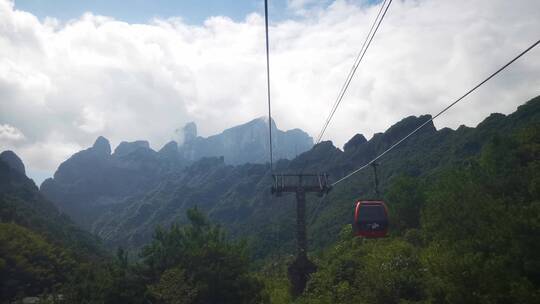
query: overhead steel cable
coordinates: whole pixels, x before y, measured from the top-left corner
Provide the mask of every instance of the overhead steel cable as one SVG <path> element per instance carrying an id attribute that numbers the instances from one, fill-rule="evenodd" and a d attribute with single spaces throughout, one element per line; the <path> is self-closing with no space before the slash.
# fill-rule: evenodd
<path id="1" fill-rule="evenodd" d="M 354 175 L 364 169 L 368 167 L 375 162 L 394 149 L 429 123 L 444 113 L 458 103 L 481 86 L 511 65 L 517 60 L 539 44 L 540 44 L 540 40 L 538 40 L 507 63 L 501 67 L 496 71 L 483 80 L 463 95 L 447 106 L 435 115 L 423 123 L 411 132 L 402 138 L 380 154 L 367 163 L 338 180 L 331 185 L 334 186 Z"/>
<path id="2" fill-rule="evenodd" d="M 329 124 L 333 116 L 342 100 L 347 89 L 355 73 L 378 29 L 387 12 L 392 0 L 384 0 L 366 36 L 360 50 L 355 59 L 347 76 L 345 81 L 342 86 L 327 118 L 315 142 L 315 145 L 319 144 L 321 141 L 325 131 Z M 303 172 L 308 165 L 308 163 L 305 163 L 300 172 Z M 389 1 L 387 6 L 387 1 Z"/>
<path id="3" fill-rule="evenodd" d="M 385 0 L 382 4 L 380 9 L 371 27 L 359 53 L 356 58 L 354 63 L 333 105 L 329 115 L 326 120 L 316 140 L 316 144 L 320 143 L 324 134 L 345 94 L 353 78 L 355 73 L 359 66 L 374 38 L 393 0 L 388 0 L 388 4 L 385 6 L 387 0 Z"/>
<path id="4" fill-rule="evenodd" d="M 377 15 L 372 24 L 368 32 L 362 45 L 360 50 L 357 55 L 346 78 L 346 80 L 343 84 L 330 111 L 330 113 L 334 112 L 339 100 L 341 95 L 343 94 L 346 89 L 348 79 L 351 78 L 355 70 L 355 67 L 359 61 L 359 60 L 363 53 L 365 47 L 381 14 L 385 6 L 387 0 L 384 0 L 379 10 Z M 328 123 L 328 116 L 326 120 L 321 131 Z M 319 143 L 320 139 L 318 135 L 316 143 Z M 332 115 L 332 114 L 329 114 L 329 118 Z"/>
<path id="5" fill-rule="evenodd" d="M 268 1 L 266 0 L 264 1 L 265 21 L 265 27 L 266 49 L 266 55 L 267 89 L 268 113 L 269 140 L 269 144 L 270 164 L 270 170 L 273 174 L 273 152 L 272 129 L 271 105 L 270 81 L 270 74 L 269 51 L 269 41 L 268 18 Z"/>

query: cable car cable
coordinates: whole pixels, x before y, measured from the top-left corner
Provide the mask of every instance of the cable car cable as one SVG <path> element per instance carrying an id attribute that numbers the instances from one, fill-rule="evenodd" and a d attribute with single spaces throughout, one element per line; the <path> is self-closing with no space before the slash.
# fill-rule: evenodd
<path id="1" fill-rule="evenodd" d="M 330 117 L 335 110 L 334 110 L 337 106 L 340 97 L 346 89 L 347 84 L 347 80 L 354 74 L 355 68 L 360 58 L 376 24 L 385 6 L 387 0 L 384 0 L 379 10 L 377 15 L 372 24 L 358 54 L 357 55 L 346 78 L 346 80 L 343 84 L 336 98 L 336 100 L 332 106 L 329 116 Z M 317 136 L 316 145 L 320 142 L 321 136 Z M 328 116 L 322 129 L 328 124 Z"/>
<path id="2" fill-rule="evenodd" d="M 379 165 L 377 162 L 374 162 L 370 165 L 372 165 L 374 172 L 374 188 L 376 199 L 380 199 L 379 184 L 377 169 L 378 164 Z"/>
<path id="3" fill-rule="evenodd" d="M 323 204 L 327 196 L 327 192 L 326 194 L 325 192 L 317 204 L 315 204 L 315 206 L 310 216 L 310 221 L 309 219 L 308 226 L 309 226 L 313 225 L 318 216 L 318 215 L 322 210 L 324 205 Z"/>
<path id="4" fill-rule="evenodd" d="M 385 0 L 381 6 L 381 8 L 368 34 L 360 52 L 357 57 L 353 66 L 333 106 L 331 111 L 324 124 L 316 140 L 316 144 L 320 143 L 325 132 L 328 126 L 344 96 L 351 82 L 354 75 L 367 51 L 381 24 L 393 0 L 388 0 L 388 5 L 385 7 L 386 0 Z M 380 19 L 378 18 L 384 7 L 384 11 Z M 372 30 L 375 23 L 376 25 L 372 35 Z"/>
<path id="5" fill-rule="evenodd" d="M 272 129 L 271 105 L 270 82 L 270 74 L 269 51 L 269 41 L 268 18 L 268 0 L 264 0 L 265 22 L 265 27 L 266 49 L 266 61 L 267 83 L 267 91 L 268 111 L 268 115 L 269 137 L 269 142 L 270 170 L 273 175 L 273 164 Z"/>
<path id="6" fill-rule="evenodd" d="M 327 118 L 317 138 L 316 144 L 320 143 L 325 132 L 331 120 L 343 98 L 349 85 L 353 78 L 356 71 L 377 31 L 392 1 L 390 0 L 388 5 L 385 10 L 380 20 L 378 19 L 385 6 L 386 0 L 385 0 L 382 5 L 376 18 L 373 23 L 371 28 L 367 35 L 363 45 L 347 77 L 345 82 L 342 87 L 328 117 Z M 374 25 L 377 24 L 375 30 L 371 36 Z"/>
<path id="7" fill-rule="evenodd" d="M 364 165 L 348 174 L 335 182 L 331 186 L 333 187 L 352 176 L 366 168 L 394 149 L 395 148 L 411 136 L 418 132 L 418 131 L 451 108 L 462 100 L 474 91 L 512 64 L 521 57 L 527 53 L 539 44 L 540 44 L 540 40 L 538 40 L 511 60 L 489 76 L 475 86 L 435 115 L 419 126 L 411 132 L 395 143 L 387 149 L 373 159 Z"/>
<path id="8" fill-rule="evenodd" d="M 343 98 L 347 89 L 351 82 L 354 75 L 366 53 L 388 10 L 393 0 L 389 0 L 388 5 L 386 5 L 388 0 L 384 0 L 367 34 L 359 52 L 356 57 L 343 85 L 342 86 L 327 118 L 317 138 L 315 145 L 319 144 L 332 118 Z M 325 200 L 328 193 L 324 193 L 322 198 L 316 206 L 311 216 L 311 220 L 309 221 L 309 225 L 313 224 L 318 216 L 319 212 L 323 209 Z M 307 161 L 300 171 L 303 172 L 309 163 Z"/>
<path id="9" fill-rule="evenodd" d="M 377 15 L 372 24 L 366 36 L 361 48 L 354 61 L 344 83 L 341 88 L 328 116 L 315 142 L 315 146 L 320 143 L 325 132 L 332 118 L 343 98 L 348 87 L 351 82 L 354 75 L 370 45 L 384 18 L 392 1 L 393 0 L 389 0 L 388 5 L 386 5 L 388 0 L 384 0 L 379 10 Z M 299 172 L 303 172 L 308 165 L 307 161 Z"/>

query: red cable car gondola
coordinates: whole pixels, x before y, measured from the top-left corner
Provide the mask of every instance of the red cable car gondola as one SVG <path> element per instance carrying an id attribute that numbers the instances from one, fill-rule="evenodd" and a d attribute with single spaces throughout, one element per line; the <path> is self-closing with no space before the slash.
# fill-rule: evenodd
<path id="1" fill-rule="evenodd" d="M 388 233 L 388 228 L 389 224 L 388 219 L 388 212 L 384 201 L 366 200 L 361 200 L 356 202 L 353 227 L 355 235 L 368 238 L 378 238 L 385 237 Z"/>
<path id="2" fill-rule="evenodd" d="M 357 200 L 355 207 L 353 227 L 355 235 L 357 236 L 369 238 L 379 238 L 387 236 L 389 223 L 388 218 L 388 213 L 386 205 L 383 200 Z M 378 163 L 372 162 L 372 166 L 374 170 L 374 182 L 376 196 L 379 197 L 377 169 Z"/>

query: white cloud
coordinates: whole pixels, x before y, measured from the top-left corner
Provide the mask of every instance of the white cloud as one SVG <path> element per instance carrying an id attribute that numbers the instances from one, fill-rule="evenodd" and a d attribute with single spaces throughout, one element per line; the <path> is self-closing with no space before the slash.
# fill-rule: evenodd
<path id="1" fill-rule="evenodd" d="M 88 133 L 96 133 L 104 131 L 106 122 L 104 117 L 104 113 L 103 113 L 98 110 L 90 108 L 92 107 L 84 106 L 82 114 L 82 120 L 78 127 L 82 130 Z"/>
<path id="2" fill-rule="evenodd" d="M 15 9 L 11 1 L 0 0 L 0 125 L 16 128 L 26 138 L 15 146 L 28 167 L 52 171 L 69 153 L 90 145 L 98 135 L 104 135 L 114 143 L 124 140 L 148 139 L 156 149 L 174 136 L 174 131 L 188 121 L 197 122 L 200 135 L 209 135 L 266 113 L 264 42 L 263 17 L 259 14 L 250 14 L 240 23 L 225 17 L 210 17 L 200 26 L 187 25 L 179 18 L 155 20 L 149 24 L 131 24 L 89 13 L 63 24 L 49 17 L 42 22 L 32 15 Z M 538 38 L 540 31 L 540 0 L 481 0 L 475 1 L 395 0 L 383 24 L 325 136 L 340 146 L 357 132 L 368 137 L 406 116 L 436 112 Z M 378 9 L 364 2 L 337 1 L 321 8 L 317 5 L 301 19 L 273 22 L 270 30 L 273 115 L 280 128 L 299 127 L 316 136 L 327 114 Z M 439 126 L 474 125 L 492 112 L 511 113 L 520 103 L 540 93 L 540 49 L 533 51 L 435 123 Z M 289 6 L 309 10 L 310 0 L 290 0 Z M 0 138 L 1 147 L 15 145 Z"/>
<path id="3" fill-rule="evenodd" d="M 25 135 L 21 133 L 21 131 L 14 127 L 7 124 L 0 124 L 0 141 L 15 142 L 20 141 L 25 139 Z"/>
<path id="4" fill-rule="evenodd" d="M 33 170 L 47 171 L 51 172 L 50 168 L 56 164 L 59 164 L 75 153 L 85 148 L 77 144 L 64 139 L 60 136 L 52 135 L 52 136 L 43 141 L 37 142 L 31 145 L 22 146 L 15 150 L 23 159 L 23 160 L 28 168 L 28 164 L 33 164 L 29 168 Z"/>

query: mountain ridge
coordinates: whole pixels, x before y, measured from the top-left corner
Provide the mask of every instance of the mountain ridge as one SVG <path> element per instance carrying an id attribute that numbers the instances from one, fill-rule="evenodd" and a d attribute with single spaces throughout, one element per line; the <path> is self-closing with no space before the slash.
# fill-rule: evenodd
<path id="1" fill-rule="evenodd" d="M 148 141 L 142 140 L 130 142 L 123 141 L 112 151 L 109 141 L 100 135 L 91 147 L 76 153 L 60 164 L 53 177 L 45 180 L 40 187 L 41 192 L 56 204 L 58 208 L 69 215 L 78 223 L 87 229 L 91 229 L 92 224 L 107 205 L 117 204 L 131 197 L 143 194 L 155 187 L 169 175 L 208 157 L 216 157 L 225 163 L 237 165 L 245 163 L 264 163 L 268 160 L 267 150 L 267 123 L 263 119 L 259 118 L 225 130 L 221 133 L 205 138 L 198 136 L 195 123 L 189 123 L 184 127 L 185 139 L 183 145 L 179 145 L 174 141 L 169 142 L 157 152 L 151 148 Z M 304 132 L 298 129 L 280 131 L 273 121 L 275 145 L 279 147 L 277 157 L 293 157 L 293 153 L 304 151 L 312 147 L 312 139 Z M 301 142 L 301 149 L 291 144 L 297 141 Z"/>
<path id="2" fill-rule="evenodd" d="M 216 157 L 223 156 L 226 163 L 235 165 L 247 163 L 265 163 L 268 159 L 268 119 L 265 117 L 259 117 L 243 124 L 231 127 L 218 134 L 213 135 L 206 137 L 197 136 L 196 127 L 195 123 L 189 123 L 183 128 L 185 135 L 183 144 L 178 146 L 179 152 L 183 158 L 190 161 L 194 161 L 204 157 Z M 274 153 L 276 159 L 284 158 L 289 159 L 296 157 L 297 155 L 310 149 L 313 144 L 313 139 L 305 132 L 297 128 L 284 131 L 278 129 L 274 119 L 271 123 L 272 128 Z"/>
<path id="3" fill-rule="evenodd" d="M 155 227 L 185 220 L 184 214 L 189 207 L 197 206 L 209 214 L 210 218 L 223 224 L 236 236 L 248 237 L 254 248 L 262 248 L 256 254 L 262 256 L 270 254 L 267 249 L 273 246 L 284 252 L 292 250 L 294 243 L 293 226 L 294 202 L 290 196 L 277 199 L 270 197 L 269 188 L 271 180 L 268 164 L 254 164 L 230 165 L 221 157 L 200 158 L 190 164 L 168 170 L 143 191 L 125 197 L 113 204 L 103 206 L 87 228 L 99 235 L 111 246 L 124 246 L 130 248 L 137 248 L 149 240 Z M 523 125 L 540 121 L 540 97 L 536 97 L 518 108 L 514 113 L 507 115 L 492 114 L 474 128 L 462 126 L 455 130 L 444 128 L 437 130 L 431 122 L 416 134 L 401 144 L 399 148 L 387 154 L 383 160 L 380 169 L 381 190 L 385 189 L 393 179 L 401 175 L 415 176 L 429 174 L 439 168 L 462 162 L 478 154 L 485 143 L 496 134 L 513 132 Z M 344 147 L 343 151 L 328 141 L 321 142 L 292 160 L 281 159 L 275 162 L 275 172 L 292 173 L 302 170 L 306 172 L 328 172 L 334 181 L 365 164 L 405 135 L 430 119 L 429 115 L 406 117 L 393 125 L 384 132 L 375 134 L 367 141 L 363 135 L 354 136 Z M 366 171 L 341 183 L 338 190 L 333 190 L 326 199 L 333 203 L 320 205 L 312 201 L 308 206 L 308 213 L 311 218 L 310 230 L 318 236 L 311 241 L 315 247 L 320 248 L 334 241 L 342 223 L 349 222 L 350 204 L 356 198 L 362 195 L 372 195 L 372 181 L 371 172 Z M 320 216 L 314 216 L 316 208 L 321 208 Z"/>
<path id="4" fill-rule="evenodd" d="M 33 181 L 25 175 L 24 171 L 20 171 L 20 168 L 5 161 L 5 151 L 1 154 L 0 161 L 0 212 L 1 222 L 14 224 L 25 227 L 45 237 L 52 243 L 60 244 L 78 254 L 103 255 L 100 243 L 96 237 L 81 229 L 70 219 L 56 208 L 55 204 L 43 196 Z M 9 151 L 10 158 L 16 158 L 24 168 L 22 160 L 13 152 Z"/>

